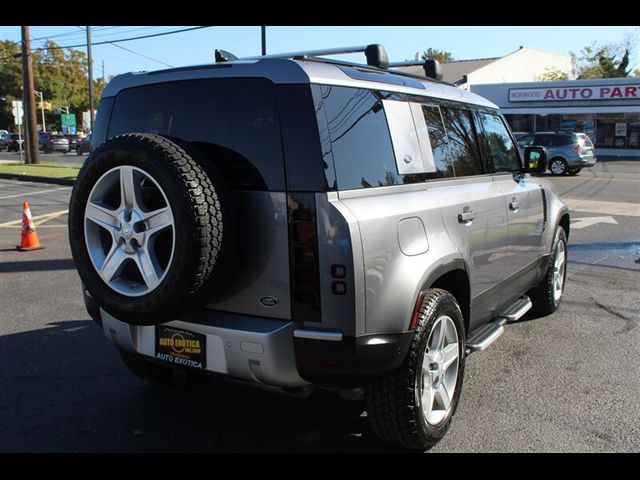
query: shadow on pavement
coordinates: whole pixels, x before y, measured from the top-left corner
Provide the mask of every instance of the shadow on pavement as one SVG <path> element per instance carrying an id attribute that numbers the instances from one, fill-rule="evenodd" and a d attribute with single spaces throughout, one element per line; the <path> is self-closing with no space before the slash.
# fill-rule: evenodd
<path id="1" fill-rule="evenodd" d="M 21 261 L 1 262 L 0 265 L 0 273 L 21 272 L 46 271 L 59 270 L 65 270 L 76 269 L 72 259 L 52 259 L 50 260 L 43 260 Z M 16 251 L 15 249 L 11 249 L 11 251 Z"/>
<path id="2" fill-rule="evenodd" d="M 380 442 L 371 431 L 359 405 L 346 402 L 331 393 L 318 391 L 308 399 L 297 399 L 213 379 L 187 390 L 153 385 L 138 379 L 128 372 L 114 347 L 105 340 L 101 329 L 89 319 L 51 323 L 47 328 L 0 337 L 0 351 L 4 360 L 0 363 L 0 452 L 200 452 L 391 451 L 395 449 Z"/>

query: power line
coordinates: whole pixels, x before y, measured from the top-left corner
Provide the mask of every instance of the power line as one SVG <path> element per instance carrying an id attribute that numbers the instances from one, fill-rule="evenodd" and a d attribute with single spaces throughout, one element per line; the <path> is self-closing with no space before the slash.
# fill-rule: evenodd
<path id="1" fill-rule="evenodd" d="M 65 32 L 57 34 L 46 36 L 31 39 L 32 42 L 43 40 L 48 40 L 52 38 L 56 38 L 70 36 L 79 36 L 78 32 L 72 31 L 68 31 L 70 32 Z M 97 31 L 102 31 L 115 28 L 119 28 L 119 26 L 106 26 L 108 27 L 97 28 Z"/>
<path id="2" fill-rule="evenodd" d="M 162 61 L 152 58 L 129 49 L 111 42 L 112 47 L 113 46 L 134 54 L 139 56 L 156 62 L 169 67 L 174 68 L 174 65 L 171 65 Z"/>
<path id="3" fill-rule="evenodd" d="M 134 51 L 125 47 L 116 44 L 112 42 L 109 42 L 110 45 L 121 49 L 131 53 L 147 59 L 161 64 L 169 67 L 174 68 L 174 66 L 159 60 L 153 58 Z M 84 31 L 85 30 L 83 27 L 77 26 L 75 27 L 77 28 Z"/>
<path id="4" fill-rule="evenodd" d="M 98 42 L 92 43 L 93 46 L 100 45 L 117 43 L 161 36 L 208 28 L 212 26 L 197 26 L 199 27 L 194 27 L 178 30 L 147 35 L 127 38 L 123 39 L 118 39 L 107 41 Z M 71 48 L 86 47 L 87 45 L 85 42 L 84 44 L 71 45 L 65 46 L 45 47 L 38 48 L 31 51 L 37 51 L 59 49 L 66 49 Z"/>

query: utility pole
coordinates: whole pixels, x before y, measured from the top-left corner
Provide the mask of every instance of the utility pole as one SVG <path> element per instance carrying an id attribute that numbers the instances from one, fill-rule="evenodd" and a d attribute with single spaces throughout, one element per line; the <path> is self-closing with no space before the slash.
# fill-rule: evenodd
<path id="1" fill-rule="evenodd" d="M 104 60 L 103 58 L 101 62 L 102 70 L 102 79 L 104 82 Z"/>
<path id="2" fill-rule="evenodd" d="M 35 101 L 33 77 L 29 26 L 22 26 L 22 48 L 23 70 L 23 88 L 25 112 L 26 121 L 25 130 L 25 134 L 27 142 L 27 156 L 26 163 L 38 164 L 38 140 L 36 126 L 36 118 Z"/>
<path id="3" fill-rule="evenodd" d="M 261 26 L 261 34 L 262 50 L 262 54 L 263 56 L 266 55 L 267 50 L 266 45 L 266 26 Z"/>
<path id="4" fill-rule="evenodd" d="M 94 114 L 93 87 L 92 57 L 91 40 L 91 26 L 86 26 L 87 44 L 88 69 L 89 89 L 89 100 L 90 122 L 90 126 L 91 132 L 93 132 L 94 122 Z"/>

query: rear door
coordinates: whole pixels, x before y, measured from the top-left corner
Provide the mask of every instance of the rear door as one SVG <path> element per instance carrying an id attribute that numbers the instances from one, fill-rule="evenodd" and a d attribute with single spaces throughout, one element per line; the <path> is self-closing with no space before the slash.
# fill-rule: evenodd
<path id="1" fill-rule="evenodd" d="M 534 266 L 542 254 L 543 245 L 544 211 L 542 188 L 527 174 L 523 174 L 519 155 L 515 144 L 502 117 L 497 112 L 479 112 L 478 117 L 483 133 L 483 147 L 495 171 L 494 180 L 501 190 L 508 224 L 508 239 L 506 253 L 504 260 L 504 281 L 502 300 L 507 303 L 524 289 Z"/>

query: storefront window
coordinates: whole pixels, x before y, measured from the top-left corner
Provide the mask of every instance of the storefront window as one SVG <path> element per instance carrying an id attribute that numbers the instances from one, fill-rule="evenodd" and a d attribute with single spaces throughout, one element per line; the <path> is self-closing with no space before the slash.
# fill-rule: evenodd
<path id="1" fill-rule="evenodd" d="M 597 148 L 627 148 L 636 149 L 640 148 L 640 112 L 634 113 L 561 114 L 506 114 L 505 116 L 513 132 L 535 132 L 564 130 L 587 134 Z"/>
<path id="2" fill-rule="evenodd" d="M 505 118 L 509 124 L 512 131 L 519 133 L 525 133 L 534 131 L 534 116 L 530 114 L 506 114 Z"/>

